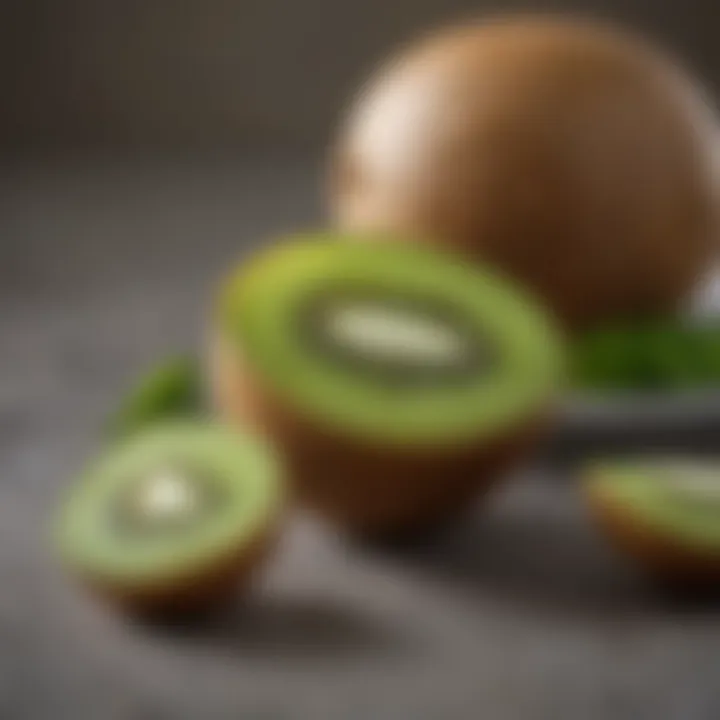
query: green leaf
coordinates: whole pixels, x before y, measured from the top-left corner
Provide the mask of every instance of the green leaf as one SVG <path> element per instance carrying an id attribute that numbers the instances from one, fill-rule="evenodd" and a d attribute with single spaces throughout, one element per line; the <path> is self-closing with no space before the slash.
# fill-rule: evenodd
<path id="1" fill-rule="evenodd" d="M 110 419 L 108 426 L 110 436 L 116 438 L 125 437 L 158 422 L 176 418 L 193 418 L 202 416 L 203 405 L 201 376 L 197 361 L 190 357 L 173 357 L 155 366 L 141 376 L 122 401 L 119 408 Z"/>

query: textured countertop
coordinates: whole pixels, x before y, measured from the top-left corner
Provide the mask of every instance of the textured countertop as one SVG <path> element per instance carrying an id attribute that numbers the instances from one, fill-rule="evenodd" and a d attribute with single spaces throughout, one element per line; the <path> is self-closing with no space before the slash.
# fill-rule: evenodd
<path id="1" fill-rule="evenodd" d="M 720 609 L 662 598 L 606 549 L 589 525 L 570 481 L 547 470 L 530 470 L 509 485 L 486 512 L 425 547 L 390 553 L 351 545 L 306 518 L 297 517 L 256 595 L 233 615 L 199 632 L 164 632 L 128 625 L 91 602 L 58 572 L 48 549 L 47 528 L 60 494 L 98 443 L 98 425 L 135 372 L 164 354 L 196 343 L 212 282 L 227 263 L 267 235 L 312 223 L 319 217 L 315 167 L 301 159 L 234 159 L 217 160 L 29 161 L 7 164 L 0 173 L 0 688 L 1 720 L 221 720 L 718 720 L 720 716 Z"/>

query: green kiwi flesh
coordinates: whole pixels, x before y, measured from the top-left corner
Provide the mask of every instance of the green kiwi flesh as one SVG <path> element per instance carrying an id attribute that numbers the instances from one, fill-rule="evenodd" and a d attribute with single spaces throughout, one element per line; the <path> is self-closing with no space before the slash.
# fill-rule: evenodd
<path id="1" fill-rule="evenodd" d="M 124 437 L 157 423 L 172 419 L 195 418 L 201 415 L 203 407 L 200 372 L 198 364 L 194 358 L 182 356 L 169 358 L 153 367 L 141 376 L 127 394 L 108 423 L 108 434 L 113 438 Z"/>
<path id="2" fill-rule="evenodd" d="M 203 582 L 221 572 L 232 573 L 255 562 L 245 562 L 266 539 L 275 524 L 282 502 L 281 470 L 273 453 L 261 440 L 206 423 L 173 420 L 138 433 L 116 445 L 91 465 L 69 494 L 58 521 L 57 538 L 60 555 L 68 568 L 112 599 L 171 605 L 190 588 L 200 598 Z"/>
<path id="3" fill-rule="evenodd" d="M 248 366 L 281 402 L 322 424 L 371 442 L 411 444 L 439 443 L 491 437 L 517 425 L 544 407 L 560 385 L 563 367 L 561 342 L 552 319 L 525 292 L 489 270 L 483 271 L 437 251 L 406 244 L 385 242 L 373 236 L 350 238 L 320 233 L 291 238 L 239 270 L 224 289 L 219 308 L 221 332 L 239 350 Z"/>
<path id="4" fill-rule="evenodd" d="M 720 466 L 710 461 L 678 458 L 644 458 L 595 465 L 587 474 L 587 488 L 594 497 L 611 499 L 616 506 L 622 508 L 626 517 L 634 517 L 649 531 L 675 540 L 685 546 L 716 553 L 720 562 Z"/>

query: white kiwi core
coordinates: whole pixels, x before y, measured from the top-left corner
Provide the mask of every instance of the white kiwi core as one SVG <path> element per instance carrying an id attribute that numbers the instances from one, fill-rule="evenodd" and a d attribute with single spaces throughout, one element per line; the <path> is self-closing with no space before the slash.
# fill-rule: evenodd
<path id="1" fill-rule="evenodd" d="M 164 465 L 155 469 L 137 481 L 122 498 L 117 508 L 118 518 L 125 529 L 142 534 L 191 527 L 208 511 L 211 499 L 207 484 L 185 469 L 171 465 Z"/>
<path id="2" fill-rule="evenodd" d="M 200 499 L 196 483 L 180 472 L 173 468 L 168 467 L 160 469 L 145 482 L 138 492 L 137 501 L 137 509 L 145 517 L 152 521 L 165 522 L 189 517 L 195 513 L 200 505 Z"/>
<path id="3" fill-rule="evenodd" d="M 673 461 L 663 466 L 663 472 L 664 484 L 678 499 L 720 507 L 720 472 L 715 468 L 691 461 Z"/>
<path id="4" fill-rule="evenodd" d="M 358 302 L 338 304 L 327 310 L 325 317 L 325 333 L 334 344 L 358 355 L 381 363 L 425 367 L 451 368 L 465 365 L 469 362 L 472 348 L 467 338 L 449 323 L 407 309 L 385 306 L 379 303 Z"/>

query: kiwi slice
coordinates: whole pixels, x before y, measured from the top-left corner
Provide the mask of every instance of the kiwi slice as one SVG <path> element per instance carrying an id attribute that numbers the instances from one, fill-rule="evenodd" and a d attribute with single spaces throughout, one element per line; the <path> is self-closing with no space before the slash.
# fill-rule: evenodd
<path id="1" fill-rule="evenodd" d="M 117 411 L 113 414 L 108 423 L 108 435 L 113 438 L 126 437 L 149 426 L 166 420 L 198 417 L 202 414 L 203 403 L 201 383 L 201 374 L 196 360 L 188 356 L 181 356 L 167 359 L 146 371 L 128 392 Z"/>
<path id="2" fill-rule="evenodd" d="M 585 485 L 591 508 L 613 542 L 654 574 L 665 579 L 687 581 L 709 581 L 720 585 L 720 468 L 716 462 L 674 457 L 655 457 L 594 464 L 585 474 Z"/>
<path id="3" fill-rule="evenodd" d="M 222 289 L 215 318 L 212 383 L 215 402 L 225 417 L 240 423 L 254 422 L 271 433 L 288 455 L 300 497 L 341 524 L 362 530 L 395 531 L 464 507 L 519 454 L 553 397 L 561 378 L 561 343 L 550 317 L 529 296 L 504 279 L 439 252 L 404 243 L 388 243 L 374 236 L 348 238 L 330 234 L 309 234 L 287 239 L 238 270 Z"/>
<path id="4" fill-rule="evenodd" d="M 173 421 L 146 430 L 115 446 L 91 466 L 69 495 L 61 513 L 57 530 L 60 555 L 69 569 L 104 596 L 132 610 L 165 613 L 190 611 L 203 608 L 232 594 L 243 581 L 247 581 L 269 549 L 282 505 L 281 469 L 264 441 L 203 422 Z"/>

